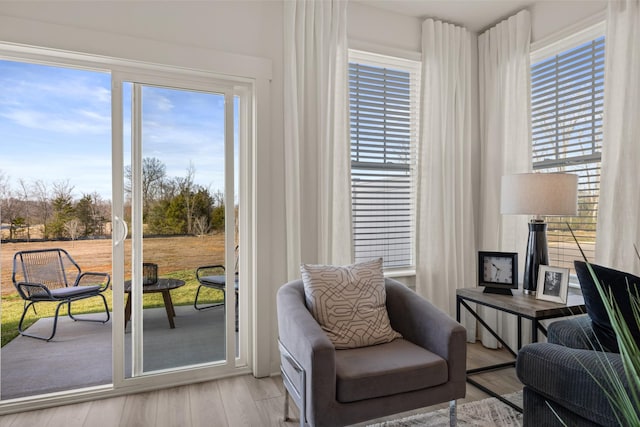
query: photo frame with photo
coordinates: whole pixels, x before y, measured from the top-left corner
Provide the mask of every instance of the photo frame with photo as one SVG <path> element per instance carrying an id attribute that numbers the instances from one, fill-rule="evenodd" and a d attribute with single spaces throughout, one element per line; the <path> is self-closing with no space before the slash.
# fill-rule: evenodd
<path id="1" fill-rule="evenodd" d="M 536 296 L 537 299 L 566 304 L 568 292 L 569 270 L 568 268 L 556 267 L 545 265 L 539 265 L 538 280 Z"/>

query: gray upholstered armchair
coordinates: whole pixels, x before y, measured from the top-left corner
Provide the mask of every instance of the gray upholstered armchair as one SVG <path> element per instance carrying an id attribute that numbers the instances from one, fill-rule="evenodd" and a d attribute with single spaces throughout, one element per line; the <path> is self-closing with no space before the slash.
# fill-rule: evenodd
<path id="1" fill-rule="evenodd" d="M 386 305 L 392 328 L 404 336 L 388 343 L 353 349 L 336 350 L 306 306 L 303 280 L 290 282 L 278 289 L 277 304 L 282 376 L 287 391 L 300 409 L 300 424 L 315 426 L 341 426 L 449 401 L 453 424 L 455 424 L 455 400 L 466 395 L 466 331 L 461 325 L 401 283 L 385 278 Z M 285 419 L 287 416 L 288 395 L 285 402 Z"/>

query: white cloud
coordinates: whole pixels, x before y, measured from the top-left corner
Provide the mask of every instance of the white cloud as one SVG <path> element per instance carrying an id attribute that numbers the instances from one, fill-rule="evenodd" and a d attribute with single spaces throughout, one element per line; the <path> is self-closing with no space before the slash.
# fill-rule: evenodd
<path id="1" fill-rule="evenodd" d="M 80 110 L 69 112 L 65 115 L 55 114 L 39 111 L 23 109 L 23 110 L 14 109 L 0 114 L 0 116 L 12 121 L 16 124 L 27 128 L 43 130 L 59 133 L 76 134 L 86 133 L 97 134 L 101 134 L 111 131 L 111 118 L 92 111 Z"/>
<path id="2" fill-rule="evenodd" d="M 164 113 L 169 112 L 173 110 L 174 106 L 173 102 L 167 97 L 162 95 L 156 91 L 153 90 L 149 91 L 144 91 L 143 96 L 143 104 L 146 108 L 150 108 L 152 114 L 157 113 Z"/>

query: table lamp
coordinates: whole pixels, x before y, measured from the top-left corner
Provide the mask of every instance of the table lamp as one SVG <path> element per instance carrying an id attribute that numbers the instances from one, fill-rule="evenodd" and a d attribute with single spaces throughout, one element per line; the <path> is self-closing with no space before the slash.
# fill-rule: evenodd
<path id="1" fill-rule="evenodd" d="M 548 250 L 546 233 L 547 225 L 541 217 L 546 216 L 572 216 L 577 214 L 577 190 L 578 176 L 574 174 L 558 173 L 526 173 L 502 176 L 501 189 L 501 214 L 535 215 L 529 222 L 529 232 L 525 263 L 523 286 L 524 293 L 534 295 L 536 291 L 539 265 L 548 265 Z"/>

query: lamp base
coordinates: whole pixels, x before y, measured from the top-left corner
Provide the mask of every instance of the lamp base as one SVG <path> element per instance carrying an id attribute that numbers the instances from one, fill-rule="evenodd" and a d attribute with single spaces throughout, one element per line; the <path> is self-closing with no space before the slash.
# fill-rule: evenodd
<path id="1" fill-rule="evenodd" d="M 535 295 L 537 288 L 539 265 L 548 265 L 548 250 L 546 234 L 547 225 L 543 220 L 532 219 L 529 225 L 529 234 L 525 262 L 525 266 L 523 284 L 523 290 L 526 295 Z"/>

